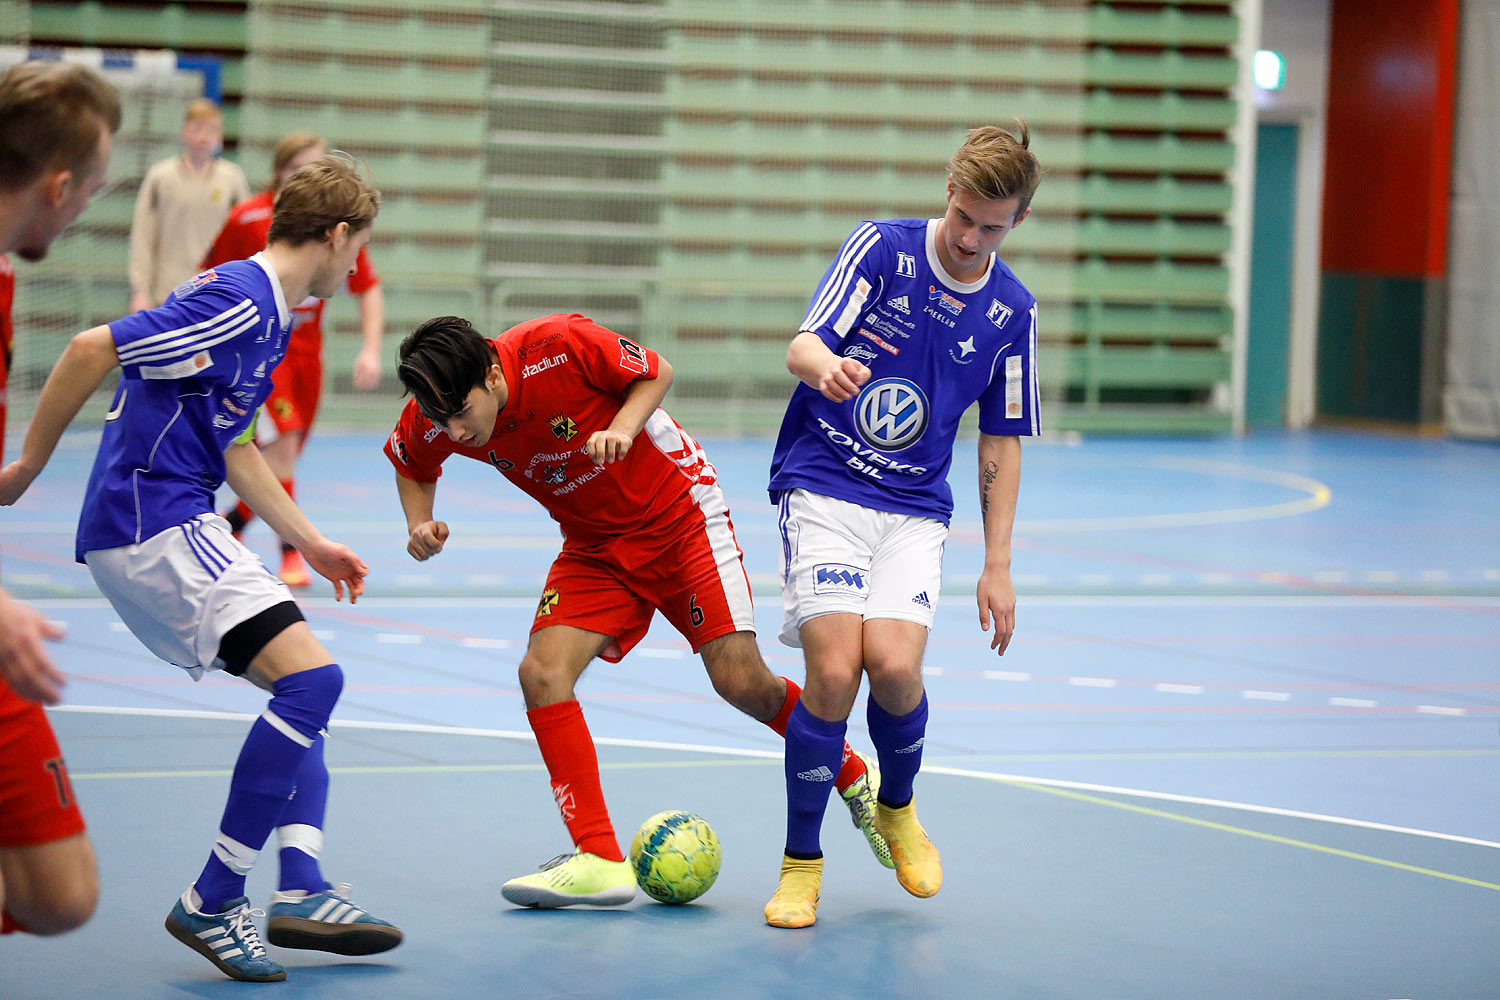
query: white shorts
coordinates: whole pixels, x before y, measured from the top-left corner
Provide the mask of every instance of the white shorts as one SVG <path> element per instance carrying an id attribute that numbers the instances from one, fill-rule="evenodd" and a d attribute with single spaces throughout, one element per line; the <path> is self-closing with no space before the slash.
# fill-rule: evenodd
<path id="1" fill-rule="evenodd" d="M 232 536 L 228 523 L 216 514 L 206 514 L 166 530 L 138 544 L 87 552 L 84 559 L 95 581 L 129 630 L 157 656 L 188 671 L 197 680 L 207 671 L 225 667 L 217 655 L 223 636 L 237 625 L 274 606 L 292 600 L 289 589 L 253 553 Z"/>
<path id="2" fill-rule="evenodd" d="M 891 619 L 914 622 L 930 629 L 940 588 L 942 559 L 948 527 L 934 518 L 880 511 L 796 488 L 782 494 L 778 519 L 782 542 L 781 571 L 784 619 L 779 638 L 785 645 L 800 647 L 800 628 L 808 619 L 832 613 L 858 613 L 864 620 Z"/>

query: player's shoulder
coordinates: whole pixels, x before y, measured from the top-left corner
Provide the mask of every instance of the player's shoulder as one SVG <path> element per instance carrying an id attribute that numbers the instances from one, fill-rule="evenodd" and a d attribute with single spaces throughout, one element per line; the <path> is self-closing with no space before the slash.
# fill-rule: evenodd
<path id="1" fill-rule="evenodd" d="M 252 310 L 264 307 L 270 302 L 270 308 L 274 310 L 274 293 L 267 273 L 254 261 L 248 259 L 227 262 L 201 271 L 187 279 L 175 288 L 168 299 L 193 312 L 217 312 L 229 305 L 239 305 L 248 299 Z"/>
<path id="2" fill-rule="evenodd" d="M 157 161 L 150 166 L 145 175 L 144 180 L 153 180 L 158 179 L 167 174 L 175 171 L 178 167 L 180 159 L 179 155 L 172 155 Z"/>
<path id="3" fill-rule="evenodd" d="M 271 217 L 274 200 L 273 193 L 269 191 L 261 191 L 235 204 L 230 212 L 226 225 L 246 225 Z"/>
<path id="4" fill-rule="evenodd" d="M 996 297 L 1018 311 L 1029 310 L 1036 301 L 1035 297 L 1027 288 L 1004 261 L 996 257 L 992 269 L 989 281 L 989 288 Z"/>
<path id="5" fill-rule="evenodd" d="M 511 327 L 492 339 L 497 349 L 518 350 L 534 350 L 543 345 L 557 343 L 567 339 L 579 324 L 588 322 L 585 318 L 577 314 L 556 313 L 528 320 Z"/>

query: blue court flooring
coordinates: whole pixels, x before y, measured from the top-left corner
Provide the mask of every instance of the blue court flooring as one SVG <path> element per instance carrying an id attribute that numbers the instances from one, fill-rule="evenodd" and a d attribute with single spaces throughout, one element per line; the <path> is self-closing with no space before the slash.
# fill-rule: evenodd
<path id="1" fill-rule="evenodd" d="M 871 859 L 836 805 L 824 829 L 829 869 L 817 927 L 800 933 L 766 929 L 759 912 L 774 885 L 784 817 L 777 736 L 719 702 L 685 643 L 662 622 L 623 664 L 594 663 L 579 686 L 619 834 L 661 808 L 687 808 L 709 817 L 726 845 L 724 875 L 700 903 L 674 909 L 640 900 L 622 912 L 522 913 L 498 898 L 498 884 L 567 848 L 526 723 L 514 672 L 558 534 L 542 510 L 489 469 L 455 461 L 439 487 L 438 512 L 453 528 L 447 552 L 423 565 L 404 555 L 405 527 L 378 435 L 315 436 L 299 473 L 299 500 L 325 533 L 353 545 L 372 567 L 365 600 L 335 605 L 326 585 L 310 587 L 303 610 L 349 677 L 333 726 L 329 875 L 356 883 L 356 898 L 407 929 L 407 943 L 373 960 L 280 952 L 292 975 L 278 990 L 309 996 L 653 996 L 1500 997 L 1500 808 L 1493 793 L 1500 718 L 1500 447 L 1325 431 L 1228 439 L 1097 439 L 1026 447 L 1012 571 L 1019 595 L 1017 638 L 1002 659 L 979 630 L 972 589 L 982 560 L 972 443 L 960 443 L 951 479 L 958 504 L 926 666 L 932 716 L 917 800 L 945 862 L 945 888 L 932 900 L 911 899 Z M 103 864 L 104 902 L 91 925 L 61 940 L 0 939 L 0 997 L 165 996 L 242 990 L 165 935 L 160 920 L 205 857 L 238 743 L 265 696 L 230 677 L 195 682 L 151 656 L 127 633 L 71 556 L 72 529 L 92 454 L 88 434 L 70 437 L 31 494 L 0 515 L 2 581 L 68 627 L 54 654 L 71 678 L 65 707 L 52 713 Z M 778 645 L 777 530 L 763 487 L 769 441 L 704 441 L 726 487 L 756 595 L 761 646 L 772 669 L 801 680 L 798 652 Z M 274 565 L 274 541 L 257 525 L 246 541 Z M 868 748 L 862 707 L 855 708 L 850 742 Z M 256 870 L 251 885 L 264 894 L 275 872 Z"/>

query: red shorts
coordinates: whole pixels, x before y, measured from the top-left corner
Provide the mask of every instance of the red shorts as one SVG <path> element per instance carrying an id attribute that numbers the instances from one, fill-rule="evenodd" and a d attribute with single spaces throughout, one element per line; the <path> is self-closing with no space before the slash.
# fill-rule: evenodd
<path id="1" fill-rule="evenodd" d="M 23 699 L 0 680 L 0 848 L 32 846 L 59 840 L 84 832 L 85 824 L 76 802 L 59 747 L 46 714 L 40 705 Z"/>
<path id="2" fill-rule="evenodd" d="M 551 568 L 532 626 L 532 632 L 554 625 L 567 625 L 612 636 L 613 641 L 600 656 L 616 663 L 646 635 L 655 612 L 660 611 L 697 652 L 703 644 L 727 634 L 754 630 L 753 603 L 741 553 L 727 512 L 706 517 L 696 509 L 687 517 L 659 528 L 643 530 L 604 541 L 567 541 Z"/>
<path id="3" fill-rule="evenodd" d="M 291 349 L 272 374 L 273 388 L 265 403 L 266 410 L 280 434 L 301 433 L 305 435 L 310 432 L 318 411 L 323 382 L 323 366 L 320 346 L 317 350 Z"/>

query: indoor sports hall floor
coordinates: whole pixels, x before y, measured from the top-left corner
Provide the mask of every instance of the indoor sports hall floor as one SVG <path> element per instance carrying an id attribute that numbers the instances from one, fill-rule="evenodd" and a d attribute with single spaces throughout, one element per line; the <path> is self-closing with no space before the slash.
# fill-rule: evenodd
<path id="1" fill-rule="evenodd" d="M 328 752 L 335 773 L 324 867 L 362 902 L 408 932 L 400 949 L 367 959 L 278 951 L 289 981 L 262 987 L 231 983 L 164 933 L 161 920 L 206 857 L 239 741 L 264 695 L 221 675 L 197 684 L 149 655 L 121 626 L 71 557 L 72 530 L 93 442 L 71 438 L 22 504 L 0 512 L 4 581 L 68 626 L 55 654 L 72 677 L 65 708 L 52 714 L 101 858 L 103 902 L 87 928 L 58 940 L 0 940 L 0 998 L 235 996 L 259 988 L 287 997 L 688 997 L 1347 998 L 1500 999 L 1500 446 L 1322 431 L 1231 439 L 1099 439 L 1027 447 L 1014 560 L 1020 623 L 1009 654 L 996 659 L 978 628 L 972 589 L 981 561 L 971 444 L 961 444 L 954 472 L 958 507 L 927 667 L 932 714 L 918 803 L 946 865 L 944 890 L 930 901 L 911 898 L 873 860 L 836 803 L 825 824 L 826 878 L 817 927 L 800 932 L 766 928 L 760 911 L 775 884 L 784 820 L 778 738 L 715 700 L 697 659 L 663 626 L 621 665 L 594 664 L 580 688 L 621 840 L 652 812 L 683 807 L 708 817 L 724 843 L 723 875 L 698 904 L 669 908 L 641 899 L 622 911 L 520 911 L 502 901 L 497 886 L 568 848 L 523 713 L 514 673 L 557 533 L 537 506 L 477 463 L 450 463 L 438 507 L 453 528 L 448 552 L 426 565 L 409 560 L 391 473 L 375 435 L 315 437 L 301 465 L 300 500 L 328 535 L 350 542 L 372 566 L 367 597 L 351 608 L 316 586 L 303 607 L 348 676 Z M 705 440 L 728 492 L 757 596 L 763 648 L 774 669 L 801 679 L 800 658 L 777 643 L 775 510 L 762 494 L 769 442 Z M 250 876 L 257 903 L 271 890 L 274 856 Z M 262 524 L 246 539 L 270 561 L 275 547 Z M 868 748 L 862 707 L 856 708 L 849 739 Z"/>

